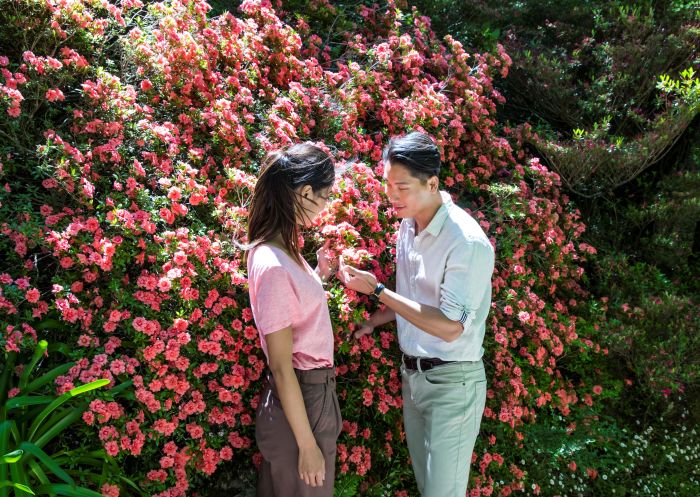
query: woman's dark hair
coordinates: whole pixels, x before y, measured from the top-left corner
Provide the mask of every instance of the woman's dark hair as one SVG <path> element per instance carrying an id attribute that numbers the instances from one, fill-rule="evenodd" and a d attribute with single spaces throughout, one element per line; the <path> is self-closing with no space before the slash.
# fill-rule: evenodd
<path id="1" fill-rule="evenodd" d="M 419 132 L 412 132 L 403 136 L 392 138 L 384 149 L 382 159 L 390 164 L 397 163 L 407 168 L 413 176 L 425 181 L 434 175 L 439 177 L 441 164 L 440 153 L 437 146 L 429 135 Z"/>
<path id="2" fill-rule="evenodd" d="M 298 242 L 299 233 L 297 219 L 297 215 L 302 209 L 297 189 L 309 184 L 315 194 L 333 185 L 335 180 L 335 169 L 333 157 L 310 141 L 268 154 L 263 162 L 258 180 L 253 193 L 248 222 L 248 249 L 252 248 L 261 243 L 269 242 L 280 233 L 285 250 L 301 264 L 301 257 L 299 253 Z"/>

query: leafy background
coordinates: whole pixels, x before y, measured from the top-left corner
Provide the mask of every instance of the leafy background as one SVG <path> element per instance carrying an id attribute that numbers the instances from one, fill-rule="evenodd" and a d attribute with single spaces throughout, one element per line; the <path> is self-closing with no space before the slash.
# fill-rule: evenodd
<path id="1" fill-rule="evenodd" d="M 0 251 L 0 341 L 4 356 L 0 379 L 0 481 L 0 495 L 225 495 L 251 495 L 255 477 L 254 411 L 264 363 L 247 300 L 244 264 L 234 242 L 244 237 L 247 204 L 264 151 L 304 139 L 326 143 L 349 169 L 335 189 L 333 201 L 303 248 L 310 259 L 316 247 L 331 238 L 333 248 L 391 283 L 396 220 L 382 194 L 380 152 L 388 136 L 419 128 L 436 136 L 444 155 L 443 183 L 459 204 L 477 217 L 497 248 L 493 306 L 485 345 L 489 396 L 472 467 L 471 495 L 698 495 L 698 253 L 700 246 L 698 195 L 698 2 L 393 2 L 381 3 L 309 1 L 184 2 L 0 0 Z M 339 443 L 337 495 L 417 495 L 402 431 L 398 350 L 392 326 L 356 342 L 350 337 L 356 322 L 375 308 L 364 298 L 335 285 L 328 289 L 336 336 L 339 391 L 345 424 Z"/>

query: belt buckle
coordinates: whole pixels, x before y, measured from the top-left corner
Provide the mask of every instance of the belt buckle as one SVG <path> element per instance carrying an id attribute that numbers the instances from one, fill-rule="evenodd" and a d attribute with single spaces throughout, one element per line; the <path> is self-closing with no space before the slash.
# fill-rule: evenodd
<path id="1" fill-rule="evenodd" d="M 402 354 L 402 362 L 405 368 L 410 371 L 418 371 L 422 373 L 420 363 L 420 358 L 404 354 Z M 415 362 L 415 367 L 411 367 L 413 362 Z"/>

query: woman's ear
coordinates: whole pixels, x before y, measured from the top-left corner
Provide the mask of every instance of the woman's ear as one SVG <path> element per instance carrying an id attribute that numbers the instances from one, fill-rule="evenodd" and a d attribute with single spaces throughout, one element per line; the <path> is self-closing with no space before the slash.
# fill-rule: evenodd
<path id="1" fill-rule="evenodd" d="M 313 190 L 311 186 L 312 185 L 305 185 L 300 188 L 299 193 L 304 199 L 309 200 L 313 198 Z"/>

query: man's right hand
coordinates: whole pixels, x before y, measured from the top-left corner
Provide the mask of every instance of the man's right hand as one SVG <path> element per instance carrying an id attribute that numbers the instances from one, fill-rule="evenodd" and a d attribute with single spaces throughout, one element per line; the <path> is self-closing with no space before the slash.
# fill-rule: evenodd
<path id="1" fill-rule="evenodd" d="M 306 448 L 300 447 L 299 451 L 298 468 L 300 478 L 308 485 L 315 487 L 323 486 L 325 478 L 325 459 L 317 444 L 314 444 Z"/>

